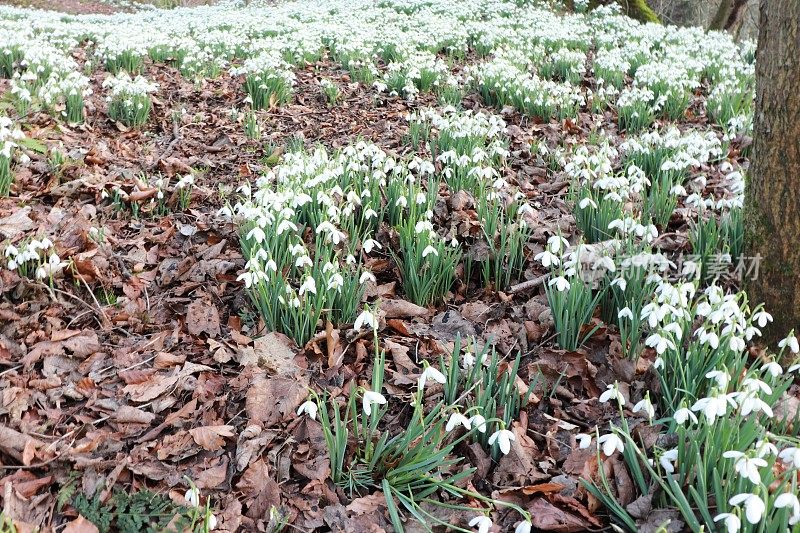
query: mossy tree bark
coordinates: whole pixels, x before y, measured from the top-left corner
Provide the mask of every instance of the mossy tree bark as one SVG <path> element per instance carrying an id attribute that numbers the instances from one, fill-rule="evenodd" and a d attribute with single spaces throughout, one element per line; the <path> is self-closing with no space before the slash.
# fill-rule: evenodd
<path id="1" fill-rule="evenodd" d="M 715 14 L 708 27 L 709 30 L 718 30 L 735 31 L 741 23 L 744 10 L 747 5 L 747 0 L 722 0 Z"/>
<path id="2" fill-rule="evenodd" d="M 594 8 L 598 5 L 603 5 L 616 2 L 622 7 L 624 13 L 628 16 L 643 22 L 661 23 L 656 13 L 649 5 L 646 0 L 590 0 L 590 8 Z M 572 9 L 573 3 L 568 4 Z"/>
<path id="3" fill-rule="evenodd" d="M 745 211 L 745 256 L 761 257 L 757 280 L 748 275 L 744 280 L 752 306 L 763 301 L 767 310 L 774 316 L 774 324 L 765 331 L 764 341 L 772 345 L 794 328 L 800 334 L 800 94 L 798 87 L 800 76 L 800 1 L 761 0 L 758 43 L 756 58 L 756 100 L 755 104 L 753 160 L 746 190 Z"/>

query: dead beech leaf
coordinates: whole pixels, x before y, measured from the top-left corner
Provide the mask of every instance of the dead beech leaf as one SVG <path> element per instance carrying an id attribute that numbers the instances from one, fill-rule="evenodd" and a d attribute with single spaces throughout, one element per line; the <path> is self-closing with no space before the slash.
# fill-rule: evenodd
<path id="1" fill-rule="evenodd" d="M 220 324 L 219 311 L 207 298 L 194 300 L 187 308 L 186 323 L 188 332 L 192 335 L 198 336 L 204 332 L 210 337 L 218 337 L 220 334 Z"/>
<path id="2" fill-rule="evenodd" d="M 271 332 L 255 340 L 253 346 L 244 346 L 240 348 L 237 359 L 242 366 L 258 366 L 279 375 L 292 375 L 296 373 L 298 368 L 294 361 L 295 352 L 291 347 L 292 341 L 282 333 Z"/>
<path id="3" fill-rule="evenodd" d="M 155 418 L 155 414 L 147 412 L 135 407 L 127 405 L 122 405 L 117 408 L 112 415 L 113 419 L 120 423 L 145 424 L 150 424 Z"/>
<path id="4" fill-rule="evenodd" d="M 98 527 L 83 517 L 81 514 L 76 519 L 68 523 L 62 531 L 65 533 L 98 533 L 99 531 Z"/>
<path id="5" fill-rule="evenodd" d="M 28 215 L 31 211 L 31 206 L 27 206 L 17 210 L 8 216 L 0 219 L 0 233 L 11 239 L 22 233 L 28 231 L 34 227 L 34 224 Z"/>
<path id="6" fill-rule="evenodd" d="M 267 465 L 263 459 L 259 459 L 251 464 L 243 474 L 236 486 L 243 494 L 248 509 L 246 515 L 253 518 L 268 516 L 270 509 L 274 506 L 280 505 L 280 487 L 270 474 Z"/>
<path id="7" fill-rule="evenodd" d="M 379 509 L 386 506 L 386 500 L 382 491 L 377 491 L 370 495 L 354 499 L 346 508 L 346 510 L 357 515 L 372 514 L 378 512 Z"/>
<path id="8" fill-rule="evenodd" d="M 531 520 L 533 528 L 539 530 L 556 532 L 561 533 L 575 533 L 592 529 L 592 524 L 581 517 L 565 511 L 552 504 L 542 497 L 537 497 L 528 509 L 531 515 Z"/>
<path id="9" fill-rule="evenodd" d="M 382 301 L 379 307 L 379 312 L 383 314 L 387 319 L 396 318 L 408 318 L 426 316 L 430 313 L 427 308 L 419 306 L 408 301 L 399 299 L 387 299 Z"/>
<path id="10" fill-rule="evenodd" d="M 190 429 L 189 431 L 195 442 L 207 451 L 214 451 L 218 450 L 224 446 L 224 437 L 230 437 L 234 436 L 234 427 L 229 425 L 220 425 L 216 426 L 206 426 Z"/>
<path id="11" fill-rule="evenodd" d="M 266 428 L 273 427 L 294 417 L 297 407 L 307 399 L 308 393 L 305 387 L 296 380 L 277 376 L 269 378 L 262 375 L 255 377 L 247 392 L 245 405 L 250 424 L 260 424 Z"/>
<path id="12" fill-rule="evenodd" d="M 175 386 L 179 380 L 183 379 L 192 374 L 203 371 L 209 371 L 213 369 L 205 365 L 201 365 L 189 362 L 185 364 L 182 368 L 174 370 L 171 375 L 156 374 L 149 376 L 146 381 L 127 385 L 121 391 L 128 395 L 133 402 L 146 402 L 155 399 Z"/>

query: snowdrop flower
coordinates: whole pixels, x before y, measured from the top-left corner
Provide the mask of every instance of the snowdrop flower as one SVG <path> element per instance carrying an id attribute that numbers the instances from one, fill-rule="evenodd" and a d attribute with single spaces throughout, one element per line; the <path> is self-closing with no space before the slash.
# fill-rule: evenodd
<path id="1" fill-rule="evenodd" d="M 753 315 L 753 321 L 757 323 L 759 327 L 764 328 L 768 323 L 773 321 L 772 315 L 763 310 L 758 312 Z"/>
<path id="2" fill-rule="evenodd" d="M 313 266 L 313 262 L 311 258 L 307 255 L 299 255 L 295 261 L 295 267 L 300 268 L 307 266 Z"/>
<path id="3" fill-rule="evenodd" d="M 569 242 L 564 238 L 559 235 L 554 235 L 549 238 L 547 242 L 549 248 L 552 253 L 557 253 L 563 248 L 565 249 L 569 246 Z"/>
<path id="4" fill-rule="evenodd" d="M 765 364 L 762 368 L 764 371 L 768 373 L 771 377 L 775 378 L 783 374 L 783 369 L 780 364 L 774 361 L 772 361 Z"/>
<path id="5" fill-rule="evenodd" d="M 307 414 L 312 420 L 316 419 L 318 408 L 317 403 L 311 400 L 307 400 L 307 401 L 300 405 L 297 411 L 297 415 Z"/>
<path id="6" fill-rule="evenodd" d="M 562 276 L 558 276 L 558 277 L 551 279 L 548 284 L 551 286 L 555 286 L 558 291 L 561 292 L 569 290 L 571 285 L 567 279 Z"/>
<path id="7" fill-rule="evenodd" d="M 480 433 L 485 433 L 487 429 L 486 422 L 485 418 L 481 414 L 477 414 L 470 417 L 469 422 L 471 426 L 477 428 Z"/>
<path id="8" fill-rule="evenodd" d="M 493 445 L 496 441 L 500 449 L 503 454 L 506 455 L 510 452 L 511 444 L 516 438 L 513 432 L 502 428 L 491 435 L 488 440 L 488 444 Z"/>
<path id="9" fill-rule="evenodd" d="M 599 398 L 599 403 L 605 403 L 612 399 L 618 400 L 620 406 L 624 406 L 626 402 L 623 396 L 619 390 L 617 382 L 607 385 L 607 390 L 603 392 Z"/>
<path id="10" fill-rule="evenodd" d="M 312 276 L 307 276 L 297 292 L 301 296 L 308 292 L 315 295 L 317 294 L 317 290 L 315 280 Z"/>
<path id="11" fill-rule="evenodd" d="M 631 310 L 627 307 L 626 307 L 618 311 L 618 319 L 627 318 L 630 320 L 633 320 L 633 314 Z"/>
<path id="12" fill-rule="evenodd" d="M 364 413 L 368 416 L 370 416 L 372 412 L 372 405 L 375 404 L 383 405 L 387 403 L 386 398 L 380 393 L 364 389 L 362 401 L 362 406 Z"/>
<path id="13" fill-rule="evenodd" d="M 548 268 L 552 266 L 557 266 L 560 262 L 559 257 L 548 250 L 539 253 L 534 256 L 534 260 L 541 262 L 544 267 Z"/>
<path id="14" fill-rule="evenodd" d="M 624 452 L 624 444 L 621 438 L 614 432 L 600 436 L 598 440 L 598 446 L 602 447 L 603 453 L 608 457 L 614 454 L 615 451 Z"/>
<path id="15" fill-rule="evenodd" d="M 750 457 L 746 454 L 739 451 L 731 450 L 723 453 L 723 457 L 736 459 L 734 466 L 735 471 L 741 476 L 746 478 L 755 484 L 761 484 L 761 479 L 759 469 L 767 466 L 767 462 L 763 459 L 755 457 Z"/>
<path id="16" fill-rule="evenodd" d="M 657 333 L 653 333 L 644 341 L 647 346 L 655 348 L 658 355 L 662 355 L 668 348 L 674 350 L 677 348 L 672 340 Z"/>
<path id="17" fill-rule="evenodd" d="M 372 239 L 368 239 L 364 241 L 362 246 L 363 250 L 368 254 L 375 248 L 382 249 L 381 244 L 377 241 Z"/>
<path id="18" fill-rule="evenodd" d="M 730 379 L 730 376 L 725 372 L 716 370 L 708 371 L 705 376 L 706 378 L 715 380 L 719 389 L 723 391 L 727 390 Z"/>
<path id="19" fill-rule="evenodd" d="M 737 506 L 744 503 L 746 520 L 751 524 L 757 524 L 761 519 L 765 510 L 765 505 L 761 498 L 758 495 L 749 493 L 741 493 L 730 498 L 729 504 Z"/>
<path id="20" fill-rule="evenodd" d="M 791 466 L 796 469 L 800 469 L 800 448 L 796 447 L 788 447 L 780 451 L 778 455 L 781 460 L 785 463 Z"/>
<path id="21" fill-rule="evenodd" d="M 470 419 L 462 414 L 457 412 L 453 412 L 450 416 L 446 424 L 445 429 L 447 432 L 451 432 L 456 426 L 460 425 L 464 426 L 465 429 L 470 430 L 471 428 L 471 424 Z"/>
<path id="22" fill-rule="evenodd" d="M 374 283 L 376 282 L 376 277 L 369 271 L 364 271 L 361 275 L 359 279 L 359 283 L 362 284 L 367 283 L 365 282 L 370 281 Z"/>
<path id="23" fill-rule="evenodd" d="M 743 395 L 739 395 L 740 402 L 741 414 L 743 417 L 747 416 L 751 413 L 763 412 L 767 417 L 772 418 L 774 414 L 770 406 L 765 402 L 759 398 L 752 395 L 753 394 Z"/>
<path id="24" fill-rule="evenodd" d="M 200 493 L 198 487 L 192 487 L 187 490 L 184 496 L 185 501 L 192 507 L 200 507 Z"/>
<path id="25" fill-rule="evenodd" d="M 580 449 L 584 449 L 588 448 L 591 444 L 593 436 L 591 434 L 579 433 L 575 437 L 578 443 Z"/>
<path id="26" fill-rule="evenodd" d="M 530 533 L 532 528 L 532 524 L 529 520 L 525 520 L 518 523 L 515 528 L 514 533 Z"/>
<path id="27" fill-rule="evenodd" d="M 791 507 L 792 511 L 792 514 L 789 520 L 789 525 L 794 525 L 800 522 L 800 502 L 795 494 L 789 492 L 785 492 L 777 497 L 774 503 L 774 507 L 777 508 Z"/>
<path id="28" fill-rule="evenodd" d="M 798 344 L 798 340 L 796 336 L 792 333 L 778 343 L 779 348 L 784 348 L 788 346 L 791 352 L 796 354 L 800 352 L 800 344 Z"/>
<path id="29" fill-rule="evenodd" d="M 375 316 L 369 309 L 365 309 L 356 319 L 354 323 L 353 328 L 355 331 L 359 331 L 365 325 L 370 327 L 371 330 L 376 328 L 377 321 Z"/>
<path id="30" fill-rule="evenodd" d="M 738 533 L 741 527 L 741 522 L 739 518 L 735 514 L 727 513 L 722 513 L 715 516 L 714 519 L 715 522 L 723 521 L 723 523 L 726 529 L 727 533 Z"/>
<path id="31" fill-rule="evenodd" d="M 674 473 L 675 469 L 674 464 L 678 457 L 678 450 L 679 449 L 675 448 L 664 452 L 659 459 L 659 462 L 663 469 L 669 474 Z"/>
<path id="32" fill-rule="evenodd" d="M 431 245 L 429 245 L 423 250 L 422 255 L 423 258 L 428 256 L 429 255 L 433 254 L 433 255 L 438 257 L 439 254 L 437 249 Z"/>
<path id="33" fill-rule="evenodd" d="M 698 419 L 691 410 L 686 407 L 682 407 L 674 412 L 673 418 L 678 425 L 684 425 L 687 420 L 691 420 L 693 424 L 694 423 L 698 423 Z"/>
<path id="34" fill-rule="evenodd" d="M 649 398 L 649 394 L 641 400 L 635 404 L 632 410 L 634 413 L 638 412 L 643 411 L 647 414 L 648 418 L 652 420 L 654 418 L 655 412 L 654 407 Z"/>
<path id="35" fill-rule="evenodd" d="M 714 396 L 699 399 L 692 407 L 692 411 L 702 411 L 709 423 L 713 423 L 716 418 L 726 416 L 728 404 L 735 409 L 736 405 L 734 399 L 739 393 L 731 393 L 729 394 L 718 394 Z"/>
<path id="36" fill-rule="evenodd" d="M 595 201 L 590 197 L 584 197 L 579 203 L 579 208 L 582 209 L 586 209 L 590 205 L 593 209 L 597 209 L 597 205 Z"/>
<path id="37" fill-rule="evenodd" d="M 423 371 L 418 380 L 418 386 L 420 390 L 424 389 L 426 383 L 429 379 L 442 384 L 446 384 L 446 377 L 439 370 L 434 367 L 430 366 L 426 363 Z"/>
<path id="38" fill-rule="evenodd" d="M 491 519 L 488 516 L 482 515 L 473 518 L 470 520 L 469 525 L 471 527 L 478 527 L 478 533 L 488 533 L 493 524 Z"/>

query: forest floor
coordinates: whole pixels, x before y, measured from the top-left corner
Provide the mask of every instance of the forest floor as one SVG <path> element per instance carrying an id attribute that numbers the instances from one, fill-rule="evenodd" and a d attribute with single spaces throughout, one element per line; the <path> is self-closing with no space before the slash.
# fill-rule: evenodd
<path id="1" fill-rule="evenodd" d="M 220 531 L 265 530 L 274 505 L 300 530 L 377 531 L 387 527 L 384 498 L 368 495 L 347 503 L 327 481 L 330 459 L 319 426 L 294 413 L 311 388 L 339 392 L 366 378 L 370 337 L 333 329 L 322 330 L 303 348 L 277 333 L 263 336 L 238 276 L 244 267 L 238 227 L 217 216 L 218 209 L 236 200 L 236 188 L 266 172 L 291 141 L 337 149 L 359 140 L 372 141 L 391 154 L 406 155 L 412 150 L 405 140 L 408 112 L 435 104 L 434 97 L 422 94 L 414 101 L 383 95 L 350 80 L 345 71 L 326 60 L 299 69 L 291 102 L 258 114 L 263 138 L 251 141 L 230 115 L 244 100 L 239 80 L 226 75 L 192 84 L 171 67 L 146 61 L 144 75 L 161 86 L 146 128 L 131 131 L 106 118 L 100 69 L 92 73 L 93 96 L 87 99 L 87 123 L 71 128 L 42 112 L 31 118 L 25 135 L 66 154 L 66 163 L 55 169 L 45 154 L 30 150 L 31 164 L 17 169 L 13 197 L 0 199 L 0 233 L 12 240 L 21 233 L 50 235 L 60 256 L 73 258 L 75 270 L 54 287 L 22 278 L 15 272 L 0 269 L 0 398 L 5 414 L 0 430 L 0 450 L 19 464 L 0 466 L 0 487 L 14 486 L 3 498 L 6 513 L 54 531 L 76 518 L 76 510 L 56 504 L 62 487 L 76 487 L 90 494 L 120 486 L 131 492 L 147 488 L 180 501 L 187 476 L 212 500 Z M 649 369 L 656 355 L 648 348 L 636 364 L 619 357 L 618 334 L 601 326 L 577 352 L 560 351 L 552 341 L 546 296 L 537 283 L 497 293 L 458 281 L 445 305 L 424 309 L 402 299 L 396 267 L 388 254 L 369 265 L 378 280 L 367 295 L 381 301 L 382 341 L 387 350 L 386 390 L 407 399 L 426 361 L 451 352 L 456 335 L 491 338 L 501 354 L 522 353 L 520 380 L 536 388 L 513 431 L 517 437 L 510 452 L 495 463 L 478 444 L 464 451 L 478 471 L 466 483 L 486 494 L 529 500 L 537 529 L 563 532 L 602 529 L 606 523 L 597 500 L 587 493 L 578 479 L 595 477 L 598 465 L 595 449 L 578 449 L 573 436 L 620 416 L 614 406 L 597 403 L 600 392 L 616 381 L 627 398 L 658 388 Z M 577 120 L 538 124 L 507 108 L 502 113 L 511 143 L 504 175 L 512 177 L 537 210 L 527 258 L 542 251 L 548 236 L 576 230 L 566 199 L 567 177 L 544 166 L 529 152 L 532 141 L 555 146 L 577 144 L 597 129 L 596 116 L 580 113 Z M 173 180 L 192 170 L 196 181 L 188 208 L 163 214 L 132 210 L 106 200 L 117 187 L 139 199 L 156 194 L 146 178 L 157 173 Z M 476 230 L 473 200 L 451 195 L 436 206 L 466 234 Z M 633 501 L 632 481 L 618 456 L 602 463 L 620 501 Z M 115 8 L 95 1 L 61 0 L 49 6 L 71 13 L 107 13 Z M 686 226 L 678 219 L 661 242 L 661 249 L 679 252 L 687 247 Z M 342 92 L 340 104 L 329 106 L 319 88 L 320 76 L 336 81 Z M 537 279 L 547 272 L 529 259 L 523 281 Z M 461 102 L 466 110 L 490 110 L 472 93 Z M 617 125 L 609 111 L 601 126 L 613 143 Z M 642 530 L 676 516 L 661 510 Z M 639 437 L 656 439 L 657 431 L 644 423 Z M 103 228 L 103 242 L 92 239 L 92 228 Z M 711 183 L 720 176 L 708 168 Z"/>

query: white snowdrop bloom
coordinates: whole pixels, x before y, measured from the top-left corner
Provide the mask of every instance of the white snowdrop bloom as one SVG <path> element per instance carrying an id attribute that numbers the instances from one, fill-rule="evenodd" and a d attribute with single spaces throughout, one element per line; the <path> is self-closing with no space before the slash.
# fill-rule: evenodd
<path id="1" fill-rule="evenodd" d="M 196 487 L 192 487 L 188 489 L 184 495 L 184 500 L 192 507 L 200 507 L 200 490 Z"/>
<path id="2" fill-rule="evenodd" d="M 562 248 L 565 249 L 569 246 L 569 242 L 564 238 L 558 235 L 555 235 L 548 238 L 547 245 L 549 250 L 554 254 L 559 252 Z"/>
<path id="3" fill-rule="evenodd" d="M 489 533 L 490 530 L 493 524 L 492 520 L 487 516 L 482 515 L 472 518 L 469 522 L 469 527 L 477 527 L 477 533 Z"/>
<path id="4" fill-rule="evenodd" d="M 362 401 L 362 408 L 364 413 L 368 416 L 370 416 L 372 412 L 372 405 L 374 404 L 383 405 L 387 403 L 386 398 L 380 393 L 368 390 L 364 390 Z"/>
<path id="5" fill-rule="evenodd" d="M 471 430 L 471 424 L 470 419 L 462 414 L 457 412 L 453 412 L 450 416 L 447 423 L 446 422 L 445 431 L 450 432 L 457 426 L 461 425 L 467 430 Z"/>
<path id="6" fill-rule="evenodd" d="M 593 437 L 591 434 L 580 433 L 576 435 L 576 439 L 578 443 L 580 449 L 584 449 L 588 448 L 591 444 Z"/>
<path id="7" fill-rule="evenodd" d="M 297 415 L 307 414 L 312 420 L 315 420 L 317 415 L 318 409 L 317 403 L 311 400 L 307 400 L 307 401 L 300 405 L 297 411 Z"/>
<path id="8" fill-rule="evenodd" d="M 663 336 L 658 333 L 654 333 L 645 340 L 645 344 L 650 347 L 652 347 L 656 350 L 657 354 L 661 355 L 668 349 L 675 350 L 676 348 L 675 344 L 670 338 Z"/>
<path id="9" fill-rule="evenodd" d="M 556 266 L 560 264 L 560 260 L 559 257 L 548 250 L 539 253 L 534 256 L 534 260 L 541 262 L 544 267 L 548 268 L 552 266 Z"/>
<path id="10" fill-rule="evenodd" d="M 619 310 L 618 314 L 618 318 L 621 319 L 626 318 L 633 321 L 634 317 L 632 311 L 627 307 L 624 308 Z"/>
<path id="11" fill-rule="evenodd" d="M 678 457 L 679 450 L 676 448 L 663 452 L 659 458 L 659 463 L 662 467 L 666 473 L 671 474 L 675 472 L 675 463 Z"/>
<path id="12" fill-rule="evenodd" d="M 706 373 L 705 378 L 712 379 L 716 382 L 716 386 L 723 391 L 727 390 L 730 381 L 730 377 L 726 372 L 717 370 L 713 370 Z"/>
<path id="13" fill-rule="evenodd" d="M 515 440 L 516 438 L 513 432 L 505 429 L 501 429 L 489 436 L 488 443 L 490 445 L 497 443 L 502 453 L 506 455 L 510 452 L 511 446 L 511 442 Z"/>
<path id="14" fill-rule="evenodd" d="M 759 523 L 761 521 L 765 508 L 765 504 L 761 498 L 758 495 L 750 493 L 742 493 L 734 496 L 729 499 L 729 504 L 736 506 L 744 504 L 746 518 L 749 523 L 754 525 Z"/>
<path id="15" fill-rule="evenodd" d="M 789 524 L 794 525 L 800 522 L 800 502 L 796 494 L 789 492 L 784 492 L 775 499 L 774 504 L 774 508 L 783 508 L 787 507 L 791 508 L 792 513 L 789 519 Z"/>
<path id="16" fill-rule="evenodd" d="M 621 438 L 614 432 L 603 435 L 598 438 L 598 445 L 606 456 L 609 457 L 617 451 L 621 453 L 624 451 L 624 444 Z"/>
<path id="17" fill-rule="evenodd" d="M 770 406 L 765 402 L 752 394 L 740 395 L 739 394 L 738 399 L 740 403 L 740 414 L 745 417 L 752 413 L 763 412 L 767 417 L 772 418 L 774 415 Z"/>
<path id="18" fill-rule="evenodd" d="M 598 207 L 595 201 L 590 197 L 586 197 L 581 200 L 580 201 L 578 205 L 580 209 L 585 209 L 590 206 L 594 209 L 597 209 Z"/>
<path id="19" fill-rule="evenodd" d="M 769 385 L 762 381 L 758 379 L 754 378 L 747 378 L 742 381 L 742 386 L 746 392 L 758 393 L 762 393 L 768 395 L 772 395 L 772 389 Z"/>
<path id="20" fill-rule="evenodd" d="M 548 283 L 551 286 L 555 286 L 558 291 L 562 292 L 570 289 L 570 284 L 565 277 L 559 276 L 550 280 Z"/>
<path id="21" fill-rule="evenodd" d="M 613 399 L 619 402 L 620 406 L 624 406 L 626 402 L 624 397 L 621 393 L 616 382 L 615 383 L 607 385 L 607 389 L 600 395 L 599 400 L 600 403 L 605 403 Z"/>
<path id="22" fill-rule="evenodd" d="M 307 266 L 309 267 L 313 266 L 313 260 L 307 255 L 301 255 L 296 258 L 295 263 L 296 268 L 302 268 Z"/>
<path id="23" fill-rule="evenodd" d="M 439 253 L 437 249 L 431 245 L 429 245 L 423 250 L 422 255 L 423 258 L 428 256 L 429 255 L 433 255 L 438 257 Z"/>
<path id="24" fill-rule="evenodd" d="M 735 391 L 734 393 L 724 394 L 721 393 L 713 396 L 699 399 L 691 407 L 692 411 L 702 412 L 706 417 L 708 423 L 713 423 L 717 417 L 722 417 L 726 415 L 728 407 L 736 408 L 737 404 L 734 400 L 738 395 Z"/>
<path id="25" fill-rule="evenodd" d="M 779 348 L 784 348 L 788 346 L 791 352 L 796 354 L 800 352 L 800 345 L 797 338 L 793 333 L 782 340 L 778 344 Z"/>
<path id="26" fill-rule="evenodd" d="M 377 320 L 374 314 L 367 309 L 366 309 L 359 314 L 354 323 L 353 328 L 355 331 L 359 331 L 362 327 L 367 326 L 371 329 L 375 329 L 377 326 Z"/>
<path id="27" fill-rule="evenodd" d="M 761 310 L 753 315 L 753 319 L 761 328 L 765 327 L 768 323 L 773 321 L 773 316 L 765 311 Z"/>
<path id="28" fill-rule="evenodd" d="M 720 513 L 713 518 L 715 522 L 723 521 L 727 533 L 738 533 L 741 527 L 741 522 L 738 516 L 734 514 L 730 513 Z"/>
<path id="29" fill-rule="evenodd" d="M 369 281 L 375 283 L 376 281 L 376 277 L 372 273 L 368 271 L 364 271 L 361 275 L 359 279 L 359 284 L 363 284 Z"/>
<path id="30" fill-rule="evenodd" d="M 471 416 L 469 420 L 471 426 L 477 428 L 480 433 L 485 433 L 487 429 L 486 421 L 484 417 L 479 414 Z"/>
<path id="31" fill-rule="evenodd" d="M 432 380 L 438 383 L 442 384 L 446 384 L 446 377 L 439 370 L 434 367 L 426 365 L 418 380 L 418 386 L 420 390 L 424 389 L 425 385 L 428 380 Z"/>
<path id="32" fill-rule="evenodd" d="M 761 480 L 759 469 L 767 466 L 767 462 L 764 459 L 756 457 L 750 457 L 746 454 L 742 452 L 734 450 L 730 450 L 723 453 L 723 458 L 735 459 L 734 467 L 736 472 L 742 477 L 749 479 L 753 484 L 760 484 Z"/>
<path id="33" fill-rule="evenodd" d="M 772 377 L 775 378 L 783 374 L 783 369 L 779 363 L 772 361 L 765 364 L 762 369 Z"/>
<path id="34" fill-rule="evenodd" d="M 368 254 L 372 252 L 372 250 L 376 248 L 381 250 L 382 248 L 381 244 L 377 241 L 372 239 L 368 239 L 364 241 L 362 246 L 363 250 Z"/>
<path id="35" fill-rule="evenodd" d="M 317 293 L 317 289 L 315 280 L 313 276 L 307 276 L 303 282 L 298 290 L 298 295 L 302 296 L 307 292 L 316 295 Z"/>
<path id="36" fill-rule="evenodd" d="M 778 455 L 781 460 L 795 469 L 800 469 L 800 447 L 787 447 L 780 451 Z"/>
<path id="37" fill-rule="evenodd" d="M 682 407 L 675 411 L 673 418 L 677 424 L 681 425 L 685 424 L 687 420 L 691 420 L 693 424 L 694 423 L 698 423 L 698 419 L 690 409 L 685 407 Z"/>
<path id="38" fill-rule="evenodd" d="M 634 413 L 642 411 L 647 415 L 648 419 L 654 418 L 655 414 L 655 410 L 653 405 L 650 400 L 647 396 L 635 404 L 632 410 Z"/>
<path id="39" fill-rule="evenodd" d="M 529 520 L 524 520 L 517 523 L 513 533 L 530 533 L 532 529 L 532 524 Z"/>
<path id="40" fill-rule="evenodd" d="M 253 239 L 259 244 L 263 242 L 266 238 L 264 231 L 260 227 L 256 226 L 247 233 L 246 238 L 249 239 Z"/>

